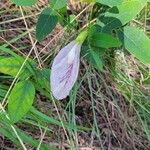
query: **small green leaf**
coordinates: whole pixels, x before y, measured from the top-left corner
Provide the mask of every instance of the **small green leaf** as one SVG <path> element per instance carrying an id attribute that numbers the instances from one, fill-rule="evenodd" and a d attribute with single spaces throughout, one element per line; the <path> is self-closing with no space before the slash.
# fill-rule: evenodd
<path id="1" fill-rule="evenodd" d="M 117 28 L 124 25 L 136 17 L 136 16 L 142 9 L 146 4 L 147 0 L 129 0 L 124 2 L 120 5 L 116 6 L 111 9 L 110 10 L 110 11 L 105 13 L 104 17 L 100 18 L 100 22 L 101 21 L 105 24 L 105 28 L 108 28 L 108 26 L 112 28 Z"/>
<path id="2" fill-rule="evenodd" d="M 138 29 L 134 27 L 130 27 L 128 26 L 126 27 L 125 27 L 121 33 L 122 35 L 122 40 L 121 38 L 122 43 L 127 50 L 132 54 L 135 56 L 144 63 L 146 63 L 150 64 L 150 40 L 145 34 L 145 33 Z"/>
<path id="3" fill-rule="evenodd" d="M 120 4 L 124 1 L 122 0 L 95 0 L 96 2 L 106 5 L 111 6 L 115 6 Z"/>
<path id="4" fill-rule="evenodd" d="M 100 52 L 99 51 L 101 50 L 91 49 L 90 48 L 90 53 L 93 60 L 94 61 L 92 61 L 94 65 L 95 63 L 96 68 L 101 71 L 103 71 L 103 65 L 102 58 L 100 56 Z"/>
<path id="5" fill-rule="evenodd" d="M 55 27 L 58 21 L 58 19 L 54 12 L 55 11 L 53 11 L 49 8 L 45 8 L 41 13 L 38 20 L 36 27 L 36 37 L 38 41 L 40 41 L 46 37 Z"/>
<path id="6" fill-rule="evenodd" d="M 38 1 L 36 0 L 12 0 L 13 3 L 20 6 L 29 6 L 33 5 Z"/>
<path id="7" fill-rule="evenodd" d="M 59 10 L 67 6 L 67 0 L 49 0 L 50 6 L 51 8 L 55 10 Z"/>
<path id="8" fill-rule="evenodd" d="M 91 45 L 95 47 L 107 48 L 120 47 L 121 45 L 120 41 L 116 38 L 108 34 L 104 33 L 96 33 L 92 35 L 89 37 L 90 46 Z"/>
<path id="9" fill-rule="evenodd" d="M 102 56 L 104 55 L 105 51 L 105 49 L 91 46 L 89 45 L 87 39 L 83 44 L 81 48 L 81 56 L 83 57 L 89 62 L 93 65 L 99 70 L 102 71 L 103 69 L 103 65 Z"/>
<path id="10" fill-rule="evenodd" d="M 32 105 L 35 95 L 35 89 L 31 81 L 25 80 L 27 81 L 22 81 L 16 84 L 12 90 L 9 97 L 8 98 L 8 111 L 11 121 L 14 123 L 18 121 L 28 112 Z"/>
<path id="11" fill-rule="evenodd" d="M 0 72 L 5 74 L 10 75 L 14 77 L 16 76 L 21 67 L 23 63 L 23 59 L 18 59 L 14 57 L 7 57 L 9 58 L 5 57 L 7 58 L 1 58 L 0 61 Z M 23 79 L 31 76 L 32 75 L 28 68 L 27 69 L 27 65 L 25 65 L 21 71 L 19 77 Z"/>

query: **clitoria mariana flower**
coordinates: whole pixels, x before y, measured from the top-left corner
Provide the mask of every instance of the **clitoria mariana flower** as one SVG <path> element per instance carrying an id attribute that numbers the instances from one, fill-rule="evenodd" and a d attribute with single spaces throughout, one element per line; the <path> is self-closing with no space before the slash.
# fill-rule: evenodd
<path id="1" fill-rule="evenodd" d="M 69 95 L 70 91 L 75 83 L 77 79 L 79 70 L 81 46 L 85 39 L 87 35 L 87 31 L 83 31 L 77 38 L 77 39 L 71 42 L 63 48 L 60 51 L 54 59 L 51 70 L 50 83 L 51 81 L 51 90 L 54 97 L 59 100 L 66 98 Z"/>

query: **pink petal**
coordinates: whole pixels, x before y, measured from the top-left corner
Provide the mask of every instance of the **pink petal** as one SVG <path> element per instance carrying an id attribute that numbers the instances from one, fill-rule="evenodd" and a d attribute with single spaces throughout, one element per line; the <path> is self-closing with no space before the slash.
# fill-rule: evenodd
<path id="1" fill-rule="evenodd" d="M 79 70 L 80 54 L 81 45 L 78 44 L 74 41 L 73 41 L 70 43 L 62 49 L 60 51 L 55 58 L 53 64 L 52 63 L 50 82 L 51 80 L 51 87 L 52 93 L 55 98 L 59 100 L 66 98 L 69 95 L 70 91 L 72 88 L 77 79 L 78 74 Z"/>

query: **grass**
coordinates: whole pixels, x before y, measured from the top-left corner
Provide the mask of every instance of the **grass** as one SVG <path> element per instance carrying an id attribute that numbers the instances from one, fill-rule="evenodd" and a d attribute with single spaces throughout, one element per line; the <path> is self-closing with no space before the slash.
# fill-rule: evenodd
<path id="1" fill-rule="evenodd" d="M 36 98 L 33 106 L 26 116 L 18 123 L 14 125 L 12 125 L 6 113 L 7 107 L 7 98 L 14 85 L 17 81 L 17 77 L 29 58 L 36 61 L 38 64 L 38 69 L 42 70 L 46 67 L 49 71 L 53 58 L 62 46 L 63 46 L 77 34 L 75 30 L 70 33 L 68 33 L 59 26 L 55 30 L 52 34 L 48 36 L 45 40 L 40 43 L 37 42 L 35 38 L 35 25 L 39 14 L 41 10 L 45 5 L 45 2 L 41 0 L 35 7 L 17 7 L 6 1 L 2 0 L 0 3 L 1 8 L 0 13 L 0 19 L 2 20 L 0 23 L 0 56 L 11 55 L 15 57 L 24 56 L 25 59 L 18 73 L 14 78 L 0 74 L 0 138 L 0 149 L 32 149 L 36 147 L 41 150 L 60 149 L 88 149 L 115 150 L 119 149 L 124 150 L 146 150 L 150 149 L 150 122 L 149 118 L 150 112 L 150 70 L 149 66 L 144 65 L 131 56 L 125 53 L 116 51 L 114 58 L 107 56 L 106 57 L 107 64 L 103 72 L 99 72 L 84 59 L 81 59 L 80 74 L 77 82 L 69 97 L 63 101 L 56 101 L 50 96 L 48 87 L 49 81 L 48 75 L 45 76 L 46 85 L 44 89 L 41 89 L 39 85 L 35 83 L 37 87 Z M 147 31 L 147 19 L 149 16 L 148 6 L 141 13 L 136 20 L 130 23 L 142 27 L 146 33 Z M 77 14 L 76 18 L 83 18 L 86 13 L 91 9 L 91 6 L 81 6 L 80 10 L 75 10 L 81 12 Z M 69 6 L 77 8 L 75 4 Z"/>

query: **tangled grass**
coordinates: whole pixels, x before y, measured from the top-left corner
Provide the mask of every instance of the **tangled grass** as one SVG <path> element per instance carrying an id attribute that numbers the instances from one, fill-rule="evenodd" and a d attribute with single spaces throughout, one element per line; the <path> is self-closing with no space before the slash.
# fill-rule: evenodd
<path id="1" fill-rule="evenodd" d="M 26 138 L 32 137 L 33 139 L 37 140 L 38 150 L 42 144 L 49 146 L 53 146 L 62 149 L 68 149 L 95 150 L 99 149 L 118 150 L 146 150 L 150 149 L 150 121 L 149 117 L 150 113 L 150 66 L 144 65 L 130 55 L 116 50 L 112 57 L 109 53 L 106 57 L 106 65 L 103 72 L 98 71 L 85 60 L 81 58 L 80 74 L 77 82 L 70 96 L 64 101 L 54 101 L 42 91 L 36 93 L 36 98 L 34 105 L 41 114 L 34 117 L 32 111 L 15 126 L 18 132 L 27 134 Z M 57 27 L 46 39 L 39 43 L 35 40 L 35 25 L 39 14 L 44 6 L 48 4 L 47 1 L 41 0 L 34 7 L 18 7 L 5 0 L 1 0 L 0 5 L 0 44 L 4 47 L 9 48 L 14 51 L 19 55 L 29 57 L 37 62 L 40 69 L 46 68 L 49 69 L 53 58 L 61 47 L 65 45 L 76 34 L 76 30 L 72 30 L 67 33 L 59 24 Z M 0 119 L 0 149 L 19 149 L 20 144 L 17 145 L 15 134 L 9 137 L 9 133 L 13 133 L 10 127 L 6 127 Z M 85 26 L 85 16 L 90 10 L 91 6 L 87 5 L 83 6 L 79 3 L 75 3 L 71 0 L 68 8 L 76 15 L 76 19 L 80 22 L 81 26 Z M 149 20 L 150 16 L 149 11 L 149 3 L 137 18 L 131 24 L 139 26 L 149 35 Z M 13 80 L 13 79 L 0 73 L 0 103 L 3 99 L 9 88 Z M 32 149 L 34 145 L 20 135 L 18 135 L 28 149 Z M 1 51 L 0 55 L 5 55 Z"/>

